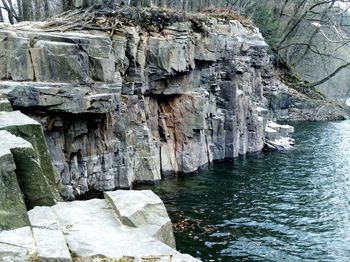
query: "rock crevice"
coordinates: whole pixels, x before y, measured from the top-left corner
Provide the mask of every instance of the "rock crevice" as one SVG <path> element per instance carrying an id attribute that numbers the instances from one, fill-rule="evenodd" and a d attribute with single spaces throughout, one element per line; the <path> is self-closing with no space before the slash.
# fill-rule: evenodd
<path id="1" fill-rule="evenodd" d="M 199 26 L 192 20 L 165 24 L 163 28 L 153 29 L 140 25 L 134 26 L 120 22 L 120 26 L 109 34 L 90 30 L 75 32 L 44 32 L 45 24 L 19 24 L 12 28 L 0 27 L 1 44 L 8 47 L 0 62 L 5 65 L 0 68 L 0 89 L 2 94 L 8 98 L 13 106 L 42 124 L 49 149 L 55 166 L 65 187 L 65 198 L 72 199 L 93 190 L 103 191 L 118 188 L 131 188 L 134 183 L 155 183 L 166 175 L 195 172 L 198 168 L 211 162 L 235 158 L 240 155 L 259 152 L 264 146 L 264 130 L 267 120 L 272 116 L 269 112 L 269 102 L 263 94 L 273 82 L 276 88 L 280 84 L 273 76 L 269 62 L 268 47 L 258 30 L 250 26 L 245 26 L 237 21 L 209 18 L 202 21 L 205 33 L 195 29 Z M 14 70 L 16 60 L 20 65 Z"/>

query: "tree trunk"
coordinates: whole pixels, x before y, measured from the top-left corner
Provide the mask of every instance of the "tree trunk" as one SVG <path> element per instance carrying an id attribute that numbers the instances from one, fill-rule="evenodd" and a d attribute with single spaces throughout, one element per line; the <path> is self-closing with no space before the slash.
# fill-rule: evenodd
<path id="1" fill-rule="evenodd" d="M 33 1 L 34 3 L 34 12 L 33 16 L 34 14 L 34 19 L 35 21 L 39 21 L 41 17 L 40 17 L 41 15 L 40 8 L 41 10 L 40 6 L 41 8 L 39 1 L 40 0 L 35 0 Z"/>
<path id="2" fill-rule="evenodd" d="M 332 78 L 339 72 L 344 69 L 349 67 L 350 66 L 350 62 L 345 64 L 344 64 L 341 66 L 340 66 L 334 71 L 329 75 L 322 79 L 316 82 L 310 84 L 310 87 L 315 87 L 320 85 L 326 82 Z"/>
<path id="3" fill-rule="evenodd" d="M 23 21 L 23 15 L 22 2 L 21 0 L 17 0 L 18 14 L 18 22 Z"/>
<path id="4" fill-rule="evenodd" d="M 74 5 L 72 0 L 62 0 L 62 6 L 64 11 L 66 11 L 73 8 Z"/>
<path id="5" fill-rule="evenodd" d="M 29 0 L 22 0 L 23 19 L 25 21 L 32 21 L 33 19 L 33 13 L 32 2 Z"/>
<path id="6" fill-rule="evenodd" d="M 9 4 L 5 1 L 7 0 L 2 0 L 3 5 L 5 10 L 7 11 L 8 15 L 9 22 L 12 24 L 14 24 L 15 21 L 14 20 L 15 14 L 13 8 L 11 8 L 12 4 L 11 0 L 9 0 Z"/>
<path id="7" fill-rule="evenodd" d="M 2 8 L 0 8 L 0 22 L 4 22 L 4 20 L 2 12 Z"/>
<path id="8" fill-rule="evenodd" d="M 48 0 L 44 0 L 44 12 L 45 18 L 48 18 L 50 16 L 49 7 Z"/>

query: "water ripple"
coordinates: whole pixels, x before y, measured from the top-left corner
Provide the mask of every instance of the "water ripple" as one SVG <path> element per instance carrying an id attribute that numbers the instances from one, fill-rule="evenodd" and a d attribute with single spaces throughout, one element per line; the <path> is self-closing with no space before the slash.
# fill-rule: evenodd
<path id="1" fill-rule="evenodd" d="M 232 163 L 219 164 L 203 170 L 199 176 L 165 181 L 156 190 L 166 204 L 174 223 L 185 223 L 183 228 L 175 227 L 178 248 L 183 252 L 189 253 L 206 261 L 350 261 L 350 121 L 329 123 L 312 123 L 296 124 L 296 137 L 297 145 L 295 150 L 282 153 L 265 153 L 258 156 L 248 157 Z"/>

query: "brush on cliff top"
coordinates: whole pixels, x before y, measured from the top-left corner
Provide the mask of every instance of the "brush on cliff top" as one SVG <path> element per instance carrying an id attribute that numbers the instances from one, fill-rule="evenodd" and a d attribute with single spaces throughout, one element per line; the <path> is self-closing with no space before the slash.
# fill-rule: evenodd
<path id="1" fill-rule="evenodd" d="M 241 22 L 245 27 L 249 28 L 253 27 L 251 21 L 235 12 L 223 9 L 207 9 L 200 13 L 195 14 L 159 8 L 141 8 L 126 6 L 119 7 L 112 9 L 99 5 L 84 9 L 79 9 L 66 12 L 52 18 L 42 25 L 38 26 L 42 31 L 61 31 L 94 30 L 107 31 L 112 35 L 121 25 L 140 26 L 148 31 L 159 32 L 166 27 L 178 22 L 184 22 L 188 21 L 193 23 L 198 31 L 206 34 L 205 25 L 209 22 L 209 18 L 217 18 L 224 21 L 237 20 Z"/>

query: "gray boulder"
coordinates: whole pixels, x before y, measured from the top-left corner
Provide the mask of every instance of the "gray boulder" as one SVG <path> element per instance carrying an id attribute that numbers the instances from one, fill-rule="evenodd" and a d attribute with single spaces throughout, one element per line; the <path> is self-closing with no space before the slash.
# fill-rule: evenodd
<path id="1" fill-rule="evenodd" d="M 163 203 L 159 197 L 149 190 L 145 191 L 125 191 L 119 190 L 112 192 L 106 192 L 105 196 L 123 224 L 128 226 L 141 228 L 144 227 L 149 227 L 154 237 L 171 247 L 175 249 L 175 240 L 172 229 L 172 224 L 168 216 L 167 212 Z"/>

